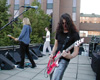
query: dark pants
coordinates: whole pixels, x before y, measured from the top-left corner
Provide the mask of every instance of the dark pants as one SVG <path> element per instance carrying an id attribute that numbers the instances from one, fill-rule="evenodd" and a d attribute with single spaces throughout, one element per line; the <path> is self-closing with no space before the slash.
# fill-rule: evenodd
<path id="1" fill-rule="evenodd" d="M 20 42 L 20 51 L 21 57 L 21 61 L 19 65 L 22 67 L 24 67 L 24 65 L 25 53 L 26 53 L 33 67 L 34 66 L 36 65 L 29 52 L 29 45 L 25 44 L 22 42 Z"/>

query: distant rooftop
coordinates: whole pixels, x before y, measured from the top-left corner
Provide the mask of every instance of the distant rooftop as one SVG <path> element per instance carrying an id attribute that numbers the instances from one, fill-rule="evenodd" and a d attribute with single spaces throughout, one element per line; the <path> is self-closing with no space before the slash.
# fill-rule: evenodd
<path id="1" fill-rule="evenodd" d="M 100 15 L 94 13 L 90 14 L 88 14 L 80 13 L 80 17 L 100 17 Z"/>

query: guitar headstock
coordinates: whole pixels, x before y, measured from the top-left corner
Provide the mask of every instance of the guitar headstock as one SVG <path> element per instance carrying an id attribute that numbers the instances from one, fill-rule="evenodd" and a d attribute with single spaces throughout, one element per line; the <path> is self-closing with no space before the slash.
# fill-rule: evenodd
<path id="1" fill-rule="evenodd" d="M 11 37 L 11 35 L 9 34 L 6 36 Z"/>
<path id="2" fill-rule="evenodd" d="M 77 46 L 78 46 L 84 42 L 84 38 L 80 38 L 82 39 L 76 41 L 74 45 Z"/>

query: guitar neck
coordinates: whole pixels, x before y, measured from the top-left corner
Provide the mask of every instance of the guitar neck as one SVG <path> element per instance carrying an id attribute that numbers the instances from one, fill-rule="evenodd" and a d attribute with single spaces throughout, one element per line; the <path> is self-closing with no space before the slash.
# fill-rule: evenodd
<path id="1" fill-rule="evenodd" d="M 74 42 L 71 46 L 66 49 L 66 53 L 67 52 L 73 48 L 75 43 Z"/>
<path id="2" fill-rule="evenodd" d="M 15 40 L 15 37 L 11 36 L 11 38 Z"/>
<path id="3" fill-rule="evenodd" d="M 14 37 L 10 35 L 7 36 L 15 40 L 15 37 Z"/>

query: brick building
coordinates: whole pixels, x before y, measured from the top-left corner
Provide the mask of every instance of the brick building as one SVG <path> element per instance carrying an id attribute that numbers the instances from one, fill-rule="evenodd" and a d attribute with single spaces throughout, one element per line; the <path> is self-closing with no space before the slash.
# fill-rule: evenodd
<path id="1" fill-rule="evenodd" d="M 46 14 L 50 14 L 53 13 L 52 20 L 53 20 L 52 27 L 52 31 L 53 33 L 56 29 L 59 19 L 60 16 L 64 13 L 69 13 L 72 17 L 73 20 L 79 31 L 81 37 L 85 37 L 85 42 L 88 43 L 90 42 L 91 38 L 91 36 L 96 35 L 94 36 L 99 36 L 100 34 L 100 17 L 99 15 L 91 14 L 92 15 L 88 14 L 90 15 L 86 14 L 86 15 L 81 13 L 80 15 L 80 1 L 82 0 L 36 0 L 41 3 L 41 7 L 44 11 Z M 31 5 L 31 3 L 35 0 L 7 0 L 7 4 L 11 4 L 11 6 L 9 10 L 9 11 L 12 15 L 12 17 L 16 17 L 17 16 L 22 12 L 24 11 L 24 8 L 21 8 L 18 12 L 18 8 L 19 10 L 19 8 L 24 5 L 27 6 Z M 17 14 L 15 16 L 15 14 L 17 10 Z M 22 16 L 19 17 L 22 18 Z M 95 17 L 92 16 L 94 15 Z"/>

